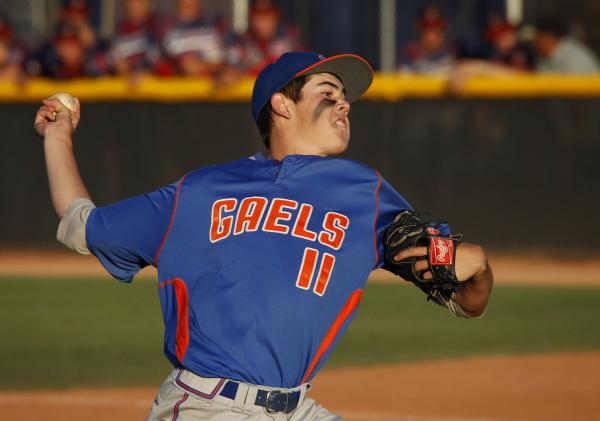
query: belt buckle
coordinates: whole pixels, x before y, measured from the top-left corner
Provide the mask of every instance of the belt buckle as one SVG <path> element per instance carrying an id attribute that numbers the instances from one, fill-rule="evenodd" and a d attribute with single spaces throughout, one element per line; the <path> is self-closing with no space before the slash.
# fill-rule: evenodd
<path id="1" fill-rule="evenodd" d="M 266 403 L 265 404 L 265 408 L 267 413 L 275 413 L 280 412 L 287 413 L 287 409 L 289 400 L 289 394 L 281 391 L 279 390 L 272 390 L 267 393 Z M 274 394 L 280 395 L 284 395 L 285 397 L 285 408 L 282 410 L 272 409 L 271 406 L 271 399 Z"/>

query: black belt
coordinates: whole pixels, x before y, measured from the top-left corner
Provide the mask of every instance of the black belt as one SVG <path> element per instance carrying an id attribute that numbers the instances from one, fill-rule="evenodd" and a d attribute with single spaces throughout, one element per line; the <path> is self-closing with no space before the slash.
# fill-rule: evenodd
<path id="1" fill-rule="evenodd" d="M 259 389 L 255 400 L 254 405 L 264 407 L 268 413 L 274 413 L 278 412 L 287 413 L 291 413 L 297 408 L 301 393 L 300 391 L 292 392 L 284 392 L 276 390 L 265 390 Z M 227 382 L 220 393 L 221 396 L 234 400 L 235 399 L 239 384 L 237 382 L 227 381 Z"/>

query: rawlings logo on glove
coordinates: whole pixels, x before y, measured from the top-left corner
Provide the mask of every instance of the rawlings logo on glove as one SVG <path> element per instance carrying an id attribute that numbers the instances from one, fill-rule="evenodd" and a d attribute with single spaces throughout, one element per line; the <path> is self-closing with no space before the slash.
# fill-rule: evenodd
<path id="1" fill-rule="evenodd" d="M 385 255 L 385 268 L 413 283 L 426 293 L 428 298 L 442 304 L 452 298 L 452 294 L 460 289 L 462 285 L 457 279 L 455 271 L 455 256 L 457 246 L 460 242 L 461 235 L 450 235 L 448 225 L 439 223 L 432 223 L 416 213 L 409 211 L 405 211 L 396 216 L 393 222 L 384 232 Z M 423 272 L 415 271 L 415 263 L 419 258 L 413 257 L 400 261 L 395 261 L 394 256 L 410 247 L 427 247 L 427 259 L 433 279 L 423 279 Z"/>
<path id="2" fill-rule="evenodd" d="M 431 265 L 453 265 L 454 244 L 453 240 L 446 238 L 436 238 L 431 241 L 430 260 Z"/>

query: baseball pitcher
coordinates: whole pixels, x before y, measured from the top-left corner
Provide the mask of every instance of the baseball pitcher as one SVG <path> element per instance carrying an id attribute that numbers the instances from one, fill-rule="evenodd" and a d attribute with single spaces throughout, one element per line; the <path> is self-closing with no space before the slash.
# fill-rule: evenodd
<path id="1" fill-rule="evenodd" d="M 79 175 L 72 149 L 72 136 L 80 117 L 79 103 L 71 112 L 57 98 L 44 101 L 35 118 L 35 131 L 43 138 L 52 202 L 60 218 L 57 239 L 75 252 L 95 255 L 110 274 L 122 282 L 130 282 L 140 269 L 151 264 L 158 270 L 158 289 L 164 322 L 164 353 L 175 368 L 160 387 L 147 419 L 152 421 L 231 420 L 340 420 L 309 397 L 310 382 L 325 363 L 357 311 L 370 271 L 383 267 L 418 285 L 430 299 L 460 317 L 476 317 L 484 313 L 492 286 L 492 275 L 483 249 L 451 234 L 447 225 L 431 222 L 414 212 L 410 205 L 376 170 L 354 161 L 334 157 L 347 149 L 350 136 L 349 105 L 366 91 L 372 82 L 372 69 L 363 58 L 348 53 L 327 58 L 314 53 L 290 52 L 265 68 L 256 79 L 252 97 L 252 114 L 269 152 L 192 171 L 171 185 L 103 207 L 94 206 Z"/>

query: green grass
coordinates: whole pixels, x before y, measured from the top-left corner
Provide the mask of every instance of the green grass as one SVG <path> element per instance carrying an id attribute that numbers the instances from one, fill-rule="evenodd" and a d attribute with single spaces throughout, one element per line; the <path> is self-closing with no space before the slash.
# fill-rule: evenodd
<path id="1" fill-rule="evenodd" d="M 144 280 L 126 286 L 109 279 L 0 279 L 0 389 L 63 387 L 89 385 L 157 385 L 169 371 L 169 364 L 162 355 L 162 323 L 155 282 Z M 487 354 L 600 349 L 600 331 L 595 324 L 600 318 L 600 289 L 496 287 L 486 317 L 480 320 L 461 320 L 449 316 L 445 310 L 425 301 L 424 295 L 415 289 L 406 286 L 377 284 L 368 287 L 356 319 L 336 350 L 327 366 L 351 365 Z"/>
<path id="2" fill-rule="evenodd" d="M 481 319 L 467 320 L 453 317 L 442 307 L 426 302 L 424 294 L 414 288 L 391 285 L 375 285 L 369 287 L 355 320 L 330 360 L 329 366 L 351 365 L 480 355 L 600 349 L 600 331 L 597 327 L 597 322 L 600 318 L 600 289 L 521 287 L 495 286 L 485 317 Z"/>
<path id="3" fill-rule="evenodd" d="M 147 281 L 137 281 L 130 285 L 124 285 L 110 279 L 18 279 L 12 280 L 0 279 L 0 339 L 0 388 L 53 387 L 64 387 L 86 384 L 105 385 L 158 384 L 168 372 L 169 364 L 162 355 L 162 322 L 155 282 Z"/>

